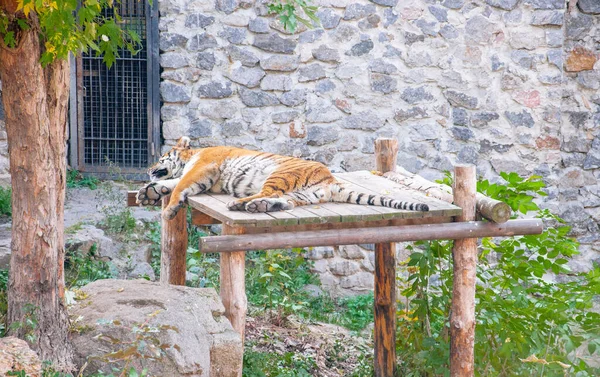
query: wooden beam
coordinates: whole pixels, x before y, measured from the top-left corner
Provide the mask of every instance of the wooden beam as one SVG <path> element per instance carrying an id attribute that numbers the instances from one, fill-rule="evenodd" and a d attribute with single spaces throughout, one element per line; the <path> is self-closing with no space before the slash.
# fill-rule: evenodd
<path id="1" fill-rule="evenodd" d="M 220 294 L 225 310 L 225 315 L 231 323 L 233 328 L 241 335 L 242 345 L 244 341 L 247 307 L 247 299 L 245 291 L 245 252 L 241 251 L 235 252 L 225 253 L 220 255 Z M 238 236 L 244 234 L 244 228 L 240 227 L 234 227 L 224 224 L 222 225 L 222 233 L 231 237 Z"/>
<path id="2" fill-rule="evenodd" d="M 457 239 L 454 243 L 452 252 L 453 258 L 453 288 L 450 321 L 450 377 L 472 377 L 474 373 L 475 306 L 476 271 L 477 253 L 477 237 L 473 235 L 469 238 Z M 472 165 L 461 165 L 455 167 L 454 188 L 454 203 L 463 209 L 462 214 L 456 218 L 460 225 L 475 219 L 476 213 L 476 168 Z"/>
<path id="3" fill-rule="evenodd" d="M 139 191 L 128 191 L 127 194 L 127 206 L 130 207 L 137 207 L 138 205 L 136 202 L 136 196 L 138 192 Z"/>
<path id="4" fill-rule="evenodd" d="M 415 190 L 421 191 L 432 197 L 451 203 L 455 202 L 451 187 L 444 185 L 435 183 L 417 175 L 409 172 L 401 167 L 396 167 L 396 171 L 383 173 L 383 176 L 395 182 Z M 508 221 L 511 215 L 511 209 L 509 205 L 503 202 L 485 196 L 477 192 L 477 211 L 485 218 L 496 223 L 500 223 Z"/>
<path id="5" fill-rule="evenodd" d="M 186 265 L 186 256 L 188 243 L 187 220 L 186 218 L 187 210 L 184 206 L 177 214 L 174 219 L 170 220 L 161 219 L 162 223 L 161 236 L 161 261 L 160 282 L 165 284 L 180 285 L 185 285 Z M 170 196 L 162 198 L 162 207 L 163 209 L 168 205 Z"/>
<path id="6" fill-rule="evenodd" d="M 218 224 L 222 223 L 218 220 L 194 208 L 192 208 L 192 218 L 191 220 L 193 225 L 210 225 Z"/>
<path id="7" fill-rule="evenodd" d="M 207 253 L 304 247 L 346 245 L 367 243 L 404 242 L 424 240 L 452 239 L 511 236 L 533 234 L 540 234 L 543 230 L 543 222 L 539 219 L 526 219 L 524 220 L 513 220 L 500 224 L 484 221 L 475 221 L 459 223 L 449 223 L 361 228 L 272 233 L 267 236 L 263 233 L 231 236 L 213 236 L 201 238 L 199 248 L 201 252 Z"/>
<path id="8" fill-rule="evenodd" d="M 396 279 L 396 247 L 394 242 L 380 242 L 375 244 L 374 305 L 374 373 L 376 377 L 394 377 L 396 369 Z M 376 166 L 378 171 L 386 172 L 395 170 L 398 151 L 398 142 L 394 139 L 386 139 L 378 138 L 375 142 Z"/>

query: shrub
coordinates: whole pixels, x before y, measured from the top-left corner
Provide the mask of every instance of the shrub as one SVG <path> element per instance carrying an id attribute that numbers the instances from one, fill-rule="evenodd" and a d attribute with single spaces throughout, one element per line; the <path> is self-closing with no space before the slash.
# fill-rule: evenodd
<path id="1" fill-rule="evenodd" d="M 12 189 L 9 187 L 0 187 L 0 215 L 8 216 L 8 217 L 12 216 L 12 205 L 11 201 L 12 195 Z"/>

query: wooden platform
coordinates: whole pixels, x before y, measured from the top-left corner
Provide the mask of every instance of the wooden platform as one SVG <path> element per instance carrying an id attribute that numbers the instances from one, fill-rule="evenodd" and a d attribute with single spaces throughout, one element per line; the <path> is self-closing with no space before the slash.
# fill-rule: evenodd
<path id="1" fill-rule="evenodd" d="M 312 224 L 368 222 L 397 219 L 410 219 L 457 216 L 462 213 L 461 208 L 440 200 L 426 196 L 421 192 L 409 189 L 368 171 L 334 174 L 338 180 L 353 190 L 370 194 L 384 195 L 401 200 L 428 204 L 430 209 L 428 212 L 401 210 L 383 207 L 341 203 L 328 203 L 298 207 L 289 211 L 252 214 L 240 211 L 229 211 L 226 207 L 226 203 L 234 199 L 229 195 L 215 194 L 204 194 L 187 198 L 189 205 L 201 212 L 227 225 L 249 227 L 262 227 L 285 226 Z"/>

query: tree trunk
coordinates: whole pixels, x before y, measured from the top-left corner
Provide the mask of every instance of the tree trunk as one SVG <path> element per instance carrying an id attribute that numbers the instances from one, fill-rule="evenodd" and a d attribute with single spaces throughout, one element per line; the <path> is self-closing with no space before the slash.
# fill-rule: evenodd
<path id="1" fill-rule="evenodd" d="M 8 323 L 26 323 L 25 319 L 34 317 L 37 322 L 35 326 L 22 326 L 10 331 L 12 335 L 28 340 L 42 360 L 50 360 L 58 370 L 69 371 L 72 367 L 72 350 L 68 341 L 68 318 L 64 297 L 64 209 L 66 156 L 65 152 L 67 111 L 69 80 L 68 61 L 57 61 L 45 67 L 40 64 L 41 44 L 37 27 L 33 27 L 28 31 L 22 32 L 15 48 L 0 47 L 0 77 L 3 89 L 2 98 L 6 116 L 6 127 L 8 138 L 12 184 L 12 252 L 8 293 Z M 2 0 L 0 4 L 6 11 L 10 0 Z"/>

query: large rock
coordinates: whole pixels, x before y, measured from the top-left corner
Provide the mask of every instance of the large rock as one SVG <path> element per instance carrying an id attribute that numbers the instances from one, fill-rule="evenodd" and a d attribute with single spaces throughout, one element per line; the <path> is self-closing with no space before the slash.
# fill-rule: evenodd
<path id="1" fill-rule="evenodd" d="M 70 314 L 80 319 L 74 326 L 82 331 L 72 333 L 72 340 L 76 354 L 75 361 L 80 366 L 88 362 L 86 370 L 110 373 L 112 367 L 124 368 L 127 351 L 140 354 L 133 357 L 129 365 L 140 370 L 146 367 L 150 376 L 184 376 L 188 377 L 237 376 L 242 367 L 243 348 L 239 334 L 233 330 L 230 323 L 224 316 L 224 308 L 215 290 L 162 285 L 141 280 L 100 280 L 81 288 L 87 297 L 71 308 Z M 159 357 L 151 351 L 152 346 Z M 108 358 L 114 361 L 107 363 Z"/>
<path id="2" fill-rule="evenodd" d="M 10 337 L 0 338 L 0 375 L 7 376 L 8 372 L 23 371 L 30 377 L 38 377 L 42 375 L 42 367 L 40 359 L 35 352 L 31 350 L 25 341 L 12 336 Z"/>

